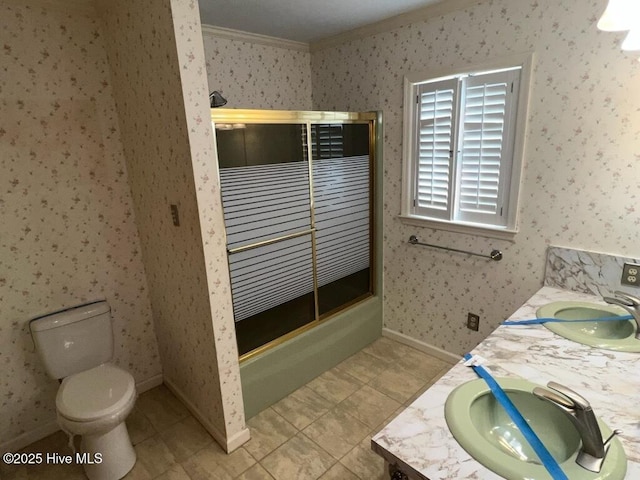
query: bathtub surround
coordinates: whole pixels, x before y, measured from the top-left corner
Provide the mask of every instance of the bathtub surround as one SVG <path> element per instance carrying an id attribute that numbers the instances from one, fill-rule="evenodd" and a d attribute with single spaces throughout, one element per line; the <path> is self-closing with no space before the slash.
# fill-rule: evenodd
<path id="1" fill-rule="evenodd" d="M 0 5 L 0 33 L 4 47 L 1 57 L 4 72 L 0 80 L 0 213 L 0 355 L 2 377 L 0 385 L 0 451 L 12 451 L 57 430 L 55 400 L 58 383 L 47 376 L 32 343 L 27 321 L 34 317 L 96 299 L 108 299 L 114 323 L 114 363 L 130 372 L 135 378 L 139 392 L 160 384 L 162 377 L 149 294 L 132 202 L 101 24 L 89 2 L 76 3 L 74 7 L 58 2 L 4 0 Z"/>
<path id="2" fill-rule="evenodd" d="M 214 157 L 204 56 L 197 4 L 190 0 L 136 1 L 101 1 L 100 10 L 108 40 L 108 51 L 123 141 L 149 285 L 165 382 L 182 399 L 225 450 L 234 450 L 250 437 L 245 425 L 233 323 L 222 214 Z M 171 223 L 169 204 L 178 205 L 181 226 L 176 227 Z"/>
<path id="3" fill-rule="evenodd" d="M 640 256 L 637 238 L 640 226 L 637 189 L 640 184 L 640 90 L 638 84 L 640 69 L 636 55 L 620 53 L 618 35 L 597 31 L 596 22 L 607 4 L 602 0 L 528 0 L 524 1 L 492 0 L 378 33 L 322 48 L 311 48 L 314 110 L 382 110 L 385 118 L 384 167 L 384 327 L 419 341 L 459 355 L 474 347 L 542 285 L 548 245 L 570 245 L 579 249 L 619 253 L 634 257 Z M 526 52 L 535 52 L 520 200 L 519 231 L 513 243 L 481 236 L 465 235 L 404 224 L 399 220 L 401 196 L 403 76 L 409 73 L 449 68 Z M 424 242 L 473 251 L 503 250 L 504 258 L 500 263 L 408 245 L 407 239 L 414 234 Z M 467 312 L 480 314 L 480 329 L 477 333 L 465 328 Z"/>

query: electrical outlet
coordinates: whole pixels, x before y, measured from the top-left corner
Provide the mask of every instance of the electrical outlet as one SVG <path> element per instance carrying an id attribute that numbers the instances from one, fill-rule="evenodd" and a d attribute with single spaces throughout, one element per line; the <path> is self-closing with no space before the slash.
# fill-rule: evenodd
<path id="1" fill-rule="evenodd" d="M 640 264 L 625 263 L 623 267 L 623 271 L 622 275 L 621 284 L 631 286 L 640 287 Z"/>
<path id="2" fill-rule="evenodd" d="M 180 225 L 178 209 L 178 206 L 174 204 L 170 204 L 170 208 L 172 220 L 174 226 L 178 226 Z"/>
<path id="3" fill-rule="evenodd" d="M 480 317 L 477 315 L 469 312 L 467 318 L 467 324 L 466 322 L 467 328 L 468 328 L 472 330 L 477 331 L 479 330 L 479 325 Z"/>

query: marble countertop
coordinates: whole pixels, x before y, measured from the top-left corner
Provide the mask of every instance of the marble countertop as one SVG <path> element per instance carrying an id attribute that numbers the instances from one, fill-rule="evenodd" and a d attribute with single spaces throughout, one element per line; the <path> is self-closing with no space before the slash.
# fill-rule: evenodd
<path id="1" fill-rule="evenodd" d="M 640 479 L 640 354 L 600 350 L 563 339 L 540 325 L 526 326 L 500 326 L 471 352 L 486 359 L 484 364 L 494 376 L 523 378 L 543 386 L 552 380 L 575 390 L 589 400 L 595 413 L 611 428 L 624 431 L 620 436 L 628 461 L 626 479 Z M 372 449 L 390 463 L 398 465 L 404 473 L 415 479 L 438 480 L 466 479 L 497 480 L 502 478 L 480 464 L 462 449 L 448 430 L 444 416 L 444 406 L 449 393 L 460 384 L 478 378 L 471 368 L 458 363 L 446 374 L 382 430 L 372 438 Z M 553 301 L 565 300 L 603 303 L 599 297 L 544 286 L 509 318 L 513 321 L 534 318 L 537 308 Z"/>

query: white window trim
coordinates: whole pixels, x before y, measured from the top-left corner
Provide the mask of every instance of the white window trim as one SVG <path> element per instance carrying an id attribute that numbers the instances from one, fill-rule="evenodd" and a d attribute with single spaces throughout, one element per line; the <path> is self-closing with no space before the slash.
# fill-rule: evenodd
<path id="1" fill-rule="evenodd" d="M 456 232 L 510 240 L 518 233 L 519 195 L 522 179 L 526 138 L 526 126 L 530 95 L 531 72 L 534 60 L 534 52 L 516 54 L 473 65 L 461 65 L 457 67 L 407 74 L 404 79 L 404 108 L 403 143 L 402 194 L 400 220 L 406 224 Z M 413 178 L 416 158 L 413 151 L 416 140 L 415 118 L 410 118 L 410 114 L 414 109 L 417 85 L 427 80 L 436 80 L 458 75 L 510 68 L 510 67 L 521 66 L 520 86 L 518 94 L 518 111 L 515 127 L 515 137 L 513 149 L 513 160 L 511 182 L 509 192 L 510 204 L 514 207 L 508 209 L 506 227 L 498 227 L 455 221 L 428 219 L 411 213 L 413 206 Z"/>

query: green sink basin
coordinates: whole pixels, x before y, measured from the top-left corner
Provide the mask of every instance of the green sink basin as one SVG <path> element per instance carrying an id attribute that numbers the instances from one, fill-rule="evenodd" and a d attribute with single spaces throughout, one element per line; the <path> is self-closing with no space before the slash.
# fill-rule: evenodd
<path id="1" fill-rule="evenodd" d="M 549 475 L 528 443 L 501 406 L 495 399 L 484 380 L 479 379 L 465 383 L 451 392 L 445 404 L 445 418 L 450 431 L 461 446 L 476 460 L 497 474 L 509 480 L 549 479 Z M 496 378 L 498 382 L 544 444 L 570 480 L 623 480 L 626 473 L 626 457 L 620 442 L 616 437 L 612 442 L 600 473 L 593 473 L 579 466 L 575 461 L 581 446 L 580 436 L 567 415 L 549 402 L 540 399 L 531 393 L 536 384 L 523 380 L 508 378 Z M 608 438 L 613 431 L 598 419 L 603 438 Z"/>
<path id="2" fill-rule="evenodd" d="M 587 345 L 603 349 L 628 352 L 640 352 L 640 340 L 635 338 L 636 326 L 635 322 L 631 320 L 621 320 L 621 321 L 558 323 L 544 323 L 545 327 L 555 333 L 570 340 Z M 566 320 L 579 320 L 608 317 L 619 315 L 627 315 L 626 311 L 620 307 L 584 302 L 559 301 L 545 305 L 537 310 L 537 318 L 544 318 L 548 317 Z"/>

